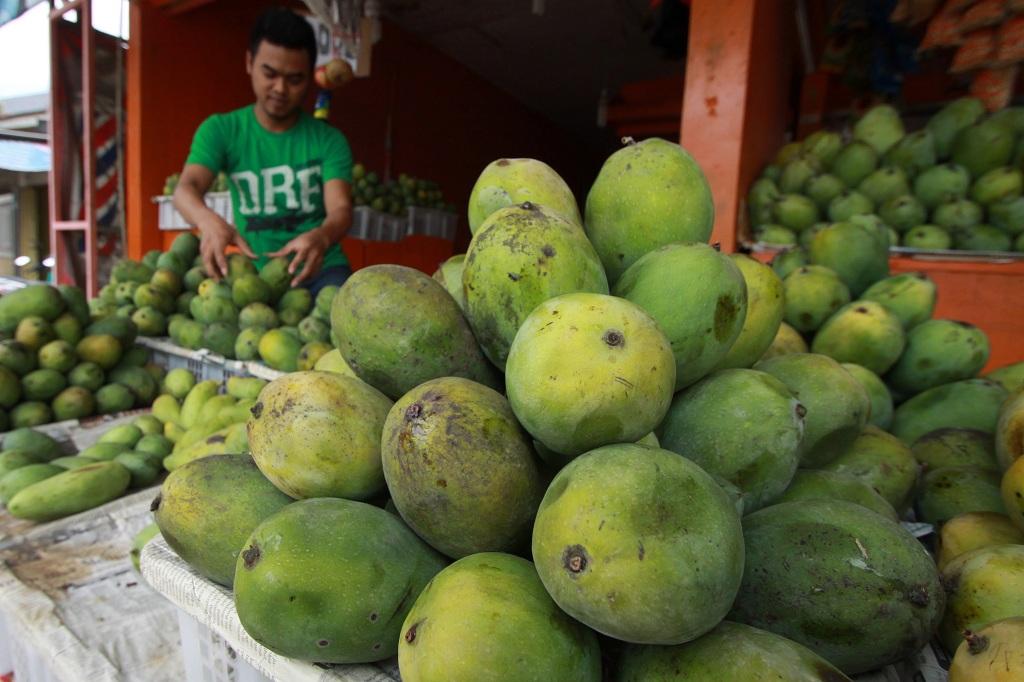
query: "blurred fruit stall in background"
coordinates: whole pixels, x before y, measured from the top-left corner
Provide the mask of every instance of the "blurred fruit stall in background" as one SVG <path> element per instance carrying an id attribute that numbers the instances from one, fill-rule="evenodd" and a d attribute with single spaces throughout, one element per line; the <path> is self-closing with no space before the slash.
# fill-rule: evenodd
<path id="1" fill-rule="evenodd" d="M 876 215 L 896 230 L 890 252 L 893 272 L 926 272 L 940 288 L 937 315 L 970 322 L 986 330 L 992 342 L 991 368 L 1017 359 L 1024 330 L 1018 307 L 1024 298 L 1024 224 L 1018 123 L 1024 111 L 1012 106 L 1019 98 L 1017 27 L 1021 20 L 1013 2 L 779 2 L 766 0 L 752 3 L 694 3 L 680 138 L 706 171 L 716 200 L 714 239 L 726 250 L 751 250 L 762 260 L 771 260 L 780 249 L 807 247 L 819 224 L 859 214 Z M 958 167 L 960 188 L 921 207 L 921 192 L 936 194 L 953 164 Z M 849 159 L 867 144 L 865 173 Z M 830 166 L 841 150 L 846 157 L 842 171 Z M 986 48 L 975 48 L 979 31 L 987 37 Z M 836 147 L 820 157 L 822 142 Z M 957 146 L 955 136 L 969 127 Z"/>

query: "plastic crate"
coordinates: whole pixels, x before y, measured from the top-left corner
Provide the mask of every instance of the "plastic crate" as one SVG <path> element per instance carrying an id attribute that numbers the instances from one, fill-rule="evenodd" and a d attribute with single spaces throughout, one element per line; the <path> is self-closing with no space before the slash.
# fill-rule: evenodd
<path id="1" fill-rule="evenodd" d="M 271 681 L 240 657 L 225 639 L 182 610 L 178 609 L 178 621 L 186 682 L 269 682 Z"/>
<path id="2" fill-rule="evenodd" d="M 176 345 L 167 338 L 138 337 L 136 343 L 150 349 L 152 362 L 168 370 L 183 368 L 191 372 L 199 381 L 212 379 L 221 382 L 232 376 L 250 376 L 245 363 L 229 359 L 205 349 L 193 350 Z"/>
<path id="3" fill-rule="evenodd" d="M 370 241 L 398 242 L 409 232 L 409 223 L 406 217 L 399 217 L 364 206 L 358 206 L 353 209 L 353 216 L 352 225 L 347 235 L 348 237 Z"/>
<path id="4" fill-rule="evenodd" d="M 167 195 L 153 197 L 153 201 L 158 205 L 159 216 L 158 225 L 160 230 L 185 230 L 193 227 L 173 206 L 172 197 Z M 230 223 L 233 217 L 231 201 L 229 192 L 211 192 L 204 195 L 205 203 L 216 213 Z"/>
<path id="5" fill-rule="evenodd" d="M 444 210 L 410 206 L 408 210 L 409 234 L 434 237 L 454 241 L 458 224 L 458 215 Z"/>

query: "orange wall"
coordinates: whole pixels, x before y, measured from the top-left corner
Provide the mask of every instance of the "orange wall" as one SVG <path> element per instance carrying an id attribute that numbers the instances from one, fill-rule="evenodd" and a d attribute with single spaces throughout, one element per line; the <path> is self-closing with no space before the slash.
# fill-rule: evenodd
<path id="1" fill-rule="evenodd" d="M 460 251 L 468 241 L 464 208 L 475 178 L 487 163 L 502 156 L 526 156 L 543 159 L 560 172 L 582 201 L 604 158 L 605 150 L 590 150 L 573 136 L 453 60 L 389 23 L 384 23 L 382 40 L 373 47 L 372 77 L 357 80 L 334 94 L 330 120 L 347 135 L 356 159 L 382 174 L 385 166 L 388 116 L 392 118 L 392 173 L 403 172 L 437 181 L 446 195 L 460 210 L 460 235 L 455 246 Z M 129 255 L 137 257 L 172 240 L 175 233 L 158 233 L 156 208 L 150 198 L 161 191 L 167 175 L 181 169 L 196 126 L 209 114 L 242 106 L 253 100 L 243 63 L 250 23 L 263 7 L 275 3 L 264 1 L 221 0 L 177 16 L 138 2 L 131 3 L 131 40 L 128 63 L 128 133 L 127 188 Z"/>

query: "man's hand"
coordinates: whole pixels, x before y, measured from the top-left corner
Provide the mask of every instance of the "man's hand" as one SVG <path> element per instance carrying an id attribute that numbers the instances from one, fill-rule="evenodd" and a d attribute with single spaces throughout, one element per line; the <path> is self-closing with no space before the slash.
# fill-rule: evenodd
<path id="1" fill-rule="evenodd" d="M 292 255 L 288 271 L 293 276 L 301 263 L 303 267 L 291 282 L 291 286 L 295 287 L 312 275 L 318 272 L 327 249 L 338 241 L 332 238 L 328 229 L 324 227 L 320 227 L 302 234 L 292 239 L 282 248 L 275 252 L 266 254 L 270 257 L 278 257 Z"/>
<path id="2" fill-rule="evenodd" d="M 256 258 L 256 256 L 239 232 L 217 215 L 213 214 L 199 226 L 201 234 L 200 251 L 204 268 L 210 277 L 218 281 L 229 273 L 225 251 L 227 247 L 233 245 L 238 247 L 240 251 L 250 258 Z"/>

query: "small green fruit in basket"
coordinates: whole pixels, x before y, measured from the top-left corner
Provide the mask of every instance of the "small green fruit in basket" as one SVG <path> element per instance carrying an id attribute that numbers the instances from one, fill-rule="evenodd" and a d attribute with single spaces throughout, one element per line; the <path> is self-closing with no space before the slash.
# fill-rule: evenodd
<path id="1" fill-rule="evenodd" d="M 140 308 L 133 313 L 131 318 L 138 328 L 139 332 L 142 336 L 153 337 L 165 336 L 167 329 L 167 320 L 164 313 L 151 306 L 146 306 Z"/>
<path id="2" fill-rule="evenodd" d="M 180 255 L 173 251 L 168 251 L 160 255 L 155 266 L 156 270 L 163 269 L 169 270 L 183 277 L 187 271 L 189 262 L 183 259 Z"/>
<path id="3" fill-rule="evenodd" d="M 194 374 L 189 370 L 182 368 L 176 368 L 169 371 L 164 379 L 163 386 L 164 390 L 179 401 L 184 399 L 196 384 L 196 379 Z"/>
<path id="4" fill-rule="evenodd" d="M 38 316 L 24 317 L 18 324 L 14 336 L 15 340 L 30 351 L 35 352 L 48 343 L 56 339 L 56 335 L 50 323 Z"/>
<path id="5" fill-rule="evenodd" d="M 53 321 L 52 326 L 57 338 L 73 346 L 79 342 L 83 335 L 83 329 L 82 325 L 76 317 L 69 312 L 66 312 Z"/>
<path id="6" fill-rule="evenodd" d="M 257 275 L 257 269 L 254 262 L 247 256 L 241 253 L 233 253 L 227 256 L 228 271 L 226 278 L 229 285 L 233 285 L 236 281 L 242 277 L 250 275 Z"/>
<path id="7" fill-rule="evenodd" d="M 812 200 L 805 196 L 798 194 L 784 194 L 774 203 L 773 214 L 777 223 L 795 232 L 799 232 L 819 221 L 818 208 Z"/>
<path id="8" fill-rule="evenodd" d="M 775 246 L 795 246 L 797 243 L 797 235 L 790 229 L 780 225 L 769 224 L 762 226 L 762 230 L 756 235 L 757 240 L 762 243 Z"/>
<path id="9" fill-rule="evenodd" d="M 289 288 L 292 277 L 287 270 L 291 262 L 286 257 L 276 257 L 268 261 L 260 270 L 259 275 L 270 287 L 272 294 L 272 300 L 275 301 L 281 297 Z"/>
<path id="10" fill-rule="evenodd" d="M 952 238 L 948 232 L 942 228 L 934 225 L 919 225 L 903 235 L 903 245 L 910 248 L 930 250 L 945 250 L 951 248 L 952 244 Z"/>
<path id="11" fill-rule="evenodd" d="M 834 313 L 818 330 L 811 346 L 812 352 L 824 354 L 840 362 L 853 362 L 870 370 L 879 375 L 884 375 L 900 356 L 906 343 L 904 329 L 898 317 L 877 302 L 859 300 L 848 304 Z"/>
<path id="12" fill-rule="evenodd" d="M 814 157 L 820 163 L 823 168 L 829 169 L 843 147 L 841 136 L 836 132 L 824 130 L 819 130 L 807 136 L 801 144 L 801 155 Z"/>
<path id="13" fill-rule="evenodd" d="M 143 547 L 154 537 L 160 532 L 157 523 L 152 523 L 139 532 L 134 538 L 130 552 L 130 558 L 134 568 L 138 573 L 140 570 L 140 557 Z"/>
<path id="14" fill-rule="evenodd" d="M 22 378 L 22 395 L 25 400 L 49 401 L 67 386 L 66 378 L 61 373 L 51 369 L 40 369 L 29 373 Z"/>
<path id="15" fill-rule="evenodd" d="M 286 372 L 293 372 L 297 370 L 297 359 L 302 346 L 301 340 L 281 329 L 272 329 L 264 334 L 259 340 L 258 347 L 260 358 L 271 368 Z"/>
<path id="16" fill-rule="evenodd" d="M 1014 146 L 1014 133 L 998 122 L 986 119 L 959 131 L 954 139 L 951 154 L 952 161 L 966 168 L 972 178 L 979 178 L 989 171 L 1008 164 L 1013 156 Z"/>
<path id="17" fill-rule="evenodd" d="M 911 179 L 919 173 L 936 165 L 936 158 L 934 137 L 930 131 L 924 129 L 905 136 L 893 147 L 887 153 L 885 157 L 886 163 L 901 168 Z"/>
<path id="18" fill-rule="evenodd" d="M 129 388 L 120 384 L 113 383 L 101 387 L 95 394 L 97 405 L 96 413 L 103 414 L 107 414 L 129 410 L 135 405 L 135 396 Z"/>
<path id="19" fill-rule="evenodd" d="M 94 392 L 100 388 L 103 384 L 105 379 L 105 375 L 101 367 L 91 362 L 82 362 L 75 366 L 68 375 L 69 384 L 72 386 L 78 386 Z"/>
<path id="20" fill-rule="evenodd" d="M 178 296 L 183 290 L 183 284 L 182 275 L 170 269 L 158 269 L 154 274 L 150 282 L 150 285 L 174 297 Z"/>
<path id="21" fill-rule="evenodd" d="M 953 234 L 955 249 L 974 251 L 1010 251 L 1012 247 L 1012 241 L 1010 236 L 997 228 L 987 225 L 977 225 L 956 230 Z"/>
<path id="22" fill-rule="evenodd" d="M 250 303 L 241 310 L 238 317 L 238 323 L 241 328 L 258 327 L 269 329 L 279 326 L 279 319 L 277 314 L 268 304 L 258 303 Z"/>
<path id="23" fill-rule="evenodd" d="M 873 148 L 876 153 L 883 155 L 904 137 L 904 130 L 903 123 L 897 110 L 891 106 L 882 104 L 876 106 L 869 110 L 854 124 L 853 133 L 854 139 L 865 142 Z"/>
<path id="24" fill-rule="evenodd" d="M 236 306 L 241 309 L 255 302 L 266 304 L 271 303 L 272 295 L 270 285 L 257 275 L 258 274 L 244 274 L 237 278 L 232 285 L 232 299 Z"/>
<path id="25" fill-rule="evenodd" d="M 181 232 L 174 240 L 170 248 L 170 250 L 177 254 L 186 265 L 198 256 L 200 243 L 198 238 L 190 232 Z"/>
<path id="26" fill-rule="evenodd" d="M 878 214 L 883 221 L 898 232 L 904 232 L 925 222 L 927 215 L 926 208 L 912 195 L 906 194 L 890 199 L 880 206 Z"/>
<path id="27" fill-rule="evenodd" d="M 95 363 L 104 369 L 110 369 L 117 365 L 122 355 L 122 345 L 117 338 L 108 334 L 101 334 L 97 335 L 88 335 L 81 340 L 76 347 L 77 355 L 82 361 Z"/>
<path id="28" fill-rule="evenodd" d="M 988 206 L 988 217 L 991 224 L 1012 236 L 1024 233 L 1024 196 L 1013 200 L 996 203 Z"/>
<path id="29" fill-rule="evenodd" d="M 975 180 L 971 188 L 970 197 L 976 203 L 986 207 L 1002 202 L 1007 202 L 1019 198 L 1024 190 L 1024 175 L 1019 169 L 1010 167 L 999 167 L 987 172 Z"/>
<path id="30" fill-rule="evenodd" d="M 243 361 L 259 360 L 259 352 L 258 347 L 260 338 L 266 333 L 267 329 L 259 326 L 249 326 L 241 329 L 235 341 L 234 352 L 235 359 Z"/>
<path id="31" fill-rule="evenodd" d="M 799 157 L 784 165 L 778 185 L 781 193 L 797 193 L 802 192 L 809 181 L 821 171 L 821 164 L 814 157 Z"/>
<path id="32" fill-rule="evenodd" d="M 910 193 L 910 187 L 906 173 L 902 169 L 891 166 L 885 166 L 875 171 L 861 182 L 857 187 L 858 191 L 870 199 L 875 205 L 879 206 L 892 198 Z"/>
<path id="33" fill-rule="evenodd" d="M 68 373 L 77 363 L 77 357 L 72 345 L 62 340 L 56 340 L 50 342 L 39 349 L 38 358 L 40 368 L 55 370 L 62 373 Z"/>
<path id="34" fill-rule="evenodd" d="M 862 142 L 854 141 L 843 147 L 833 161 L 831 173 L 837 177 L 848 187 L 856 187 L 860 182 L 877 169 L 878 165 L 878 156 L 872 147 Z"/>
<path id="35" fill-rule="evenodd" d="M 966 169 L 953 163 L 948 163 L 925 170 L 916 177 L 914 183 L 914 194 L 930 212 L 941 205 L 966 198 L 971 182 L 970 175 Z"/>
<path id="36" fill-rule="evenodd" d="M 827 211 L 829 204 L 833 199 L 841 194 L 846 188 L 845 184 L 837 177 L 834 175 L 826 173 L 813 178 L 805 185 L 804 192 L 818 207 L 821 212 Z"/>
<path id="37" fill-rule="evenodd" d="M 858 191 L 853 190 L 843 193 L 833 199 L 830 203 L 828 209 L 828 219 L 833 222 L 839 222 L 847 220 L 854 215 L 869 214 L 873 212 L 875 205 L 873 201 Z"/>
<path id="38" fill-rule="evenodd" d="M 60 421 L 78 419 L 91 415 L 95 412 L 95 399 L 92 393 L 86 389 L 72 386 L 61 391 L 53 400 L 51 406 L 55 420 Z"/>
<path id="39" fill-rule="evenodd" d="M 959 131 L 973 124 L 985 114 L 985 105 L 979 100 L 972 97 L 964 97 L 951 102 L 945 106 L 928 121 L 927 128 L 933 134 L 937 158 L 941 160 L 947 158 L 951 151 L 954 139 Z"/>

